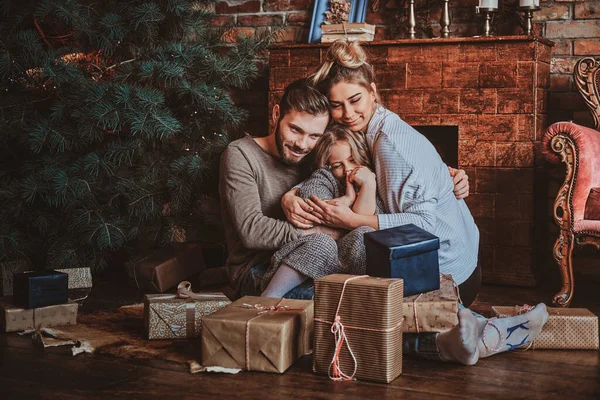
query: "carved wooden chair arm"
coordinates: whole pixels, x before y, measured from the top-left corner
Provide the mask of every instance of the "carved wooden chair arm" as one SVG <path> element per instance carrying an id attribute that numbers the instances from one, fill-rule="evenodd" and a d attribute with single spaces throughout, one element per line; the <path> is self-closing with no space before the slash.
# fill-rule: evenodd
<path id="1" fill-rule="evenodd" d="M 572 221 L 578 221 L 583 219 L 585 204 L 591 189 L 595 187 L 600 187 L 600 132 L 590 128 L 585 127 L 569 122 L 559 122 L 552 125 L 546 130 L 543 140 L 543 152 L 547 160 L 554 163 L 564 162 L 567 166 L 565 185 L 570 187 L 567 196 L 573 212 Z"/>

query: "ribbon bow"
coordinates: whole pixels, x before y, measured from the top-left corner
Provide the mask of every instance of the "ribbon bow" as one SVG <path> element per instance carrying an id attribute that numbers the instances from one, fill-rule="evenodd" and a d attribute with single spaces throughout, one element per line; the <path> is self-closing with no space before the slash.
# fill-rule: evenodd
<path id="1" fill-rule="evenodd" d="M 249 347 L 250 339 L 250 323 L 256 319 L 268 313 L 274 312 L 297 311 L 295 310 L 306 312 L 305 308 L 295 308 L 288 306 L 279 304 L 284 300 L 283 298 L 275 305 L 252 304 L 244 303 L 238 307 L 250 310 L 255 310 L 260 311 L 253 317 L 246 321 L 245 338 L 245 364 L 246 370 L 250 370 L 250 351 Z"/>
<path id="2" fill-rule="evenodd" d="M 268 312 L 278 312 L 298 310 L 305 310 L 300 308 L 294 308 L 287 306 L 283 306 L 278 304 L 274 305 L 252 304 L 244 303 L 238 307 L 249 309 L 254 309 L 260 311 L 257 315 L 261 315 Z"/>
<path id="3" fill-rule="evenodd" d="M 200 300 L 229 300 L 223 293 L 194 293 L 191 289 L 191 283 L 188 281 L 182 281 L 177 287 L 177 297 L 181 299 Z"/>
<path id="4" fill-rule="evenodd" d="M 333 322 L 317 318 L 313 319 L 318 322 L 331 324 L 331 331 L 334 336 L 335 346 L 334 355 L 330 364 L 328 374 L 330 378 L 335 381 L 346 381 L 353 380 L 357 370 L 357 360 L 349 344 L 345 331 L 347 329 L 376 332 L 389 333 L 401 327 L 403 323 L 403 319 L 397 324 L 391 327 L 385 329 L 381 329 L 353 326 L 343 324 L 339 313 L 347 283 L 353 280 L 370 277 L 367 275 L 362 275 L 349 278 L 344 281 L 338 304 Z M 353 360 L 354 366 L 352 374 L 348 375 L 341 370 L 339 359 L 344 342 Z"/>

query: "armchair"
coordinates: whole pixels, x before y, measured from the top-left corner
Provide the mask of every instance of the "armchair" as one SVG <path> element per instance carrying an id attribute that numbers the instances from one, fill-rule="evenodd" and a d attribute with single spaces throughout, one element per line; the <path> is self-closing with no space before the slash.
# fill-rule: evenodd
<path id="1" fill-rule="evenodd" d="M 553 298 L 554 305 L 568 307 L 572 301 L 574 290 L 573 268 L 572 255 L 575 245 L 579 247 L 590 244 L 600 249 L 600 220 L 596 219 L 600 208 L 597 194 L 600 187 L 600 119 L 600 60 L 596 61 L 592 58 L 585 58 L 578 61 L 575 66 L 574 77 L 577 88 L 593 114 L 596 130 L 585 127 L 569 122 L 559 122 L 552 125 L 546 130 L 543 140 L 543 152 L 547 160 L 554 163 L 563 162 L 566 166 L 566 177 L 558 192 L 554 204 L 554 218 L 560 230 L 559 235 L 554 245 L 553 256 L 560 270 L 562 283 L 561 289 Z"/>

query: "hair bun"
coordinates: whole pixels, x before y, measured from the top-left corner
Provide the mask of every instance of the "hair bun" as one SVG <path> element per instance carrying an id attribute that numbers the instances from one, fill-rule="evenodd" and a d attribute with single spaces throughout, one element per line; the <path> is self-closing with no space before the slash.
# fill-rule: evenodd
<path id="1" fill-rule="evenodd" d="M 354 69 L 358 68 L 367 63 L 367 54 L 357 41 L 337 40 L 331 44 L 326 56 L 326 60 L 337 63 L 344 67 Z"/>

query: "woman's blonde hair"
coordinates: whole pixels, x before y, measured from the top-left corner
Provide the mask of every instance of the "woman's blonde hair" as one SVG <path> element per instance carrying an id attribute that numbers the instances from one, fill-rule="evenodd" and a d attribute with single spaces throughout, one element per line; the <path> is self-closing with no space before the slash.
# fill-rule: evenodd
<path id="1" fill-rule="evenodd" d="M 323 94 L 328 95 L 332 87 L 339 82 L 345 82 L 357 84 L 364 87 L 369 91 L 373 91 L 371 84 L 375 82 L 375 75 L 372 65 L 367 62 L 367 54 L 357 41 L 337 40 L 331 44 L 325 56 L 325 60 L 317 70 L 309 79 Z M 379 101 L 378 95 L 376 98 Z"/>
<path id="2" fill-rule="evenodd" d="M 364 135 L 360 132 L 354 132 L 342 125 L 338 124 L 332 124 L 321 137 L 313 150 L 314 158 L 314 165 L 315 169 L 328 166 L 328 162 L 334 142 L 348 142 L 354 162 L 359 165 L 366 166 L 373 170 L 369 150 Z"/>

